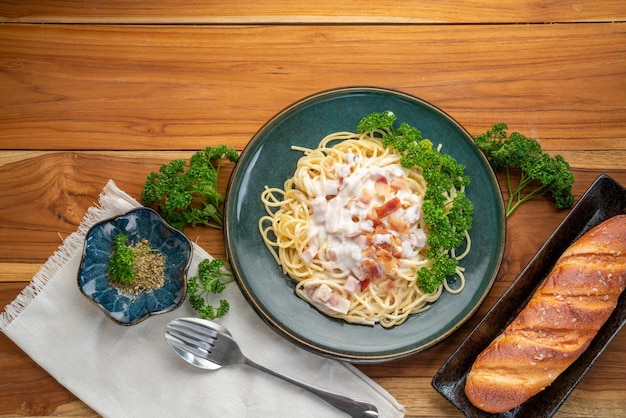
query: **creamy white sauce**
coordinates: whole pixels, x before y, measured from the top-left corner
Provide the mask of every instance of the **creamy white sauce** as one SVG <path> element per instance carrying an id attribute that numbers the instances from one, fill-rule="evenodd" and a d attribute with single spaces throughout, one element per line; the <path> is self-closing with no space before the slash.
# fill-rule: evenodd
<path id="1" fill-rule="evenodd" d="M 318 258 L 322 261 L 326 269 L 341 272 L 346 279 L 344 287 L 348 292 L 359 291 L 361 283 L 371 280 L 393 279 L 403 265 L 402 260 L 418 258 L 418 252 L 426 245 L 426 235 L 419 225 L 421 214 L 421 199 L 409 187 L 406 170 L 397 164 L 378 166 L 364 161 L 357 167 L 359 157 L 353 154 L 347 154 L 344 162 L 333 167 L 338 179 L 322 181 L 309 180 L 307 186 L 315 194 L 312 198 L 312 216 L 309 223 L 310 231 L 309 235 L 310 241 L 305 262 Z M 317 290 L 315 301 L 328 308 L 329 297 L 325 297 L 329 289 Z M 389 213 L 383 209 L 389 204 Z"/>

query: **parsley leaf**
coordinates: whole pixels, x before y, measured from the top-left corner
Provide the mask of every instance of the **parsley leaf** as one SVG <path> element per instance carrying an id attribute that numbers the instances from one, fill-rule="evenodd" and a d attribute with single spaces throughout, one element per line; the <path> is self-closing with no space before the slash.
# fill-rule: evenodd
<path id="1" fill-rule="evenodd" d="M 514 132 L 507 138 L 507 125 L 503 123 L 496 123 L 488 131 L 474 138 L 477 146 L 485 155 L 494 171 L 505 171 L 509 197 L 506 203 L 506 217 L 510 216 L 521 204 L 538 196 L 552 196 L 557 209 L 566 209 L 572 207 L 575 199 L 572 193 L 572 188 L 574 177 L 569 165 L 561 155 L 552 156 L 544 152 L 536 139 L 526 137 L 518 132 Z"/>
<path id="2" fill-rule="evenodd" d="M 224 145 L 219 145 L 215 147 L 208 147 L 193 154 L 187 168 L 185 160 L 177 159 L 161 166 L 158 173 L 152 172 L 148 175 L 141 194 L 141 198 L 144 205 L 155 208 L 171 226 L 183 231 L 186 225 L 194 226 L 201 224 L 220 229 L 223 227 L 223 208 L 224 198 L 218 189 L 218 183 L 220 167 L 223 160 L 234 162 L 238 161 L 239 156 L 236 150 Z"/>
<path id="3" fill-rule="evenodd" d="M 188 291 L 190 303 L 193 309 L 197 311 L 200 317 L 204 319 L 214 319 L 222 316 L 227 313 L 230 307 L 228 301 L 220 298 L 218 307 L 213 306 L 209 300 L 211 294 L 221 294 L 226 287 L 226 285 L 234 281 L 233 275 L 222 270 L 225 265 L 224 260 L 217 259 L 205 259 L 200 262 L 198 266 L 198 275 L 188 278 Z"/>

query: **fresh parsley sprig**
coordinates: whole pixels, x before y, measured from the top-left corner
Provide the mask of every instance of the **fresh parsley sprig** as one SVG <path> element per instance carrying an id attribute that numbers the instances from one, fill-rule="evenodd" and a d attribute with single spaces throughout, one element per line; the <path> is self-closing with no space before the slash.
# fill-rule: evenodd
<path id="1" fill-rule="evenodd" d="M 221 294 L 226 287 L 226 285 L 234 281 L 233 274 L 224 271 L 225 264 L 223 260 L 217 258 L 215 259 L 205 259 L 200 262 L 198 266 L 198 275 L 188 278 L 188 288 L 189 300 L 192 308 L 196 310 L 201 318 L 206 319 L 214 319 L 222 316 L 227 313 L 230 308 L 228 301 L 220 298 L 218 306 L 213 306 L 210 300 L 212 294 Z"/>
<path id="2" fill-rule="evenodd" d="M 493 125 L 491 129 L 482 134 L 475 137 L 475 142 L 478 148 L 484 153 L 493 169 L 497 171 L 504 171 L 506 175 L 508 193 L 509 197 L 506 203 L 506 217 L 510 216 L 521 204 L 539 196 L 552 196 L 557 209 L 567 209 L 572 207 L 575 199 L 572 193 L 572 188 L 574 177 L 569 165 L 561 155 L 552 156 L 544 152 L 536 139 L 526 137 L 518 132 L 514 132 L 507 138 L 507 123 L 498 123 Z"/>
<path id="3" fill-rule="evenodd" d="M 224 198 L 218 189 L 218 182 L 221 163 L 225 160 L 236 162 L 239 156 L 236 150 L 225 145 L 219 145 L 215 147 L 208 147 L 193 154 L 188 167 L 184 159 L 177 159 L 161 166 L 159 172 L 152 172 L 148 175 L 141 194 L 141 198 L 144 205 L 155 208 L 163 217 L 172 226 L 182 231 L 186 225 L 194 226 L 201 224 L 220 229 L 223 227 L 223 208 Z"/>
<path id="4" fill-rule="evenodd" d="M 450 251 L 460 246 L 466 236 L 466 232 L 471 229 L 473 217 L 473 204 L 461 190 L 453 198 L 451 203 L 447 203 L 447 193 L 453 188 L 460 188 L 469 184 L 469 177 L 464 173 L 465 167 L 449 155 L 440 153 L 430 140 L 422 138 L 421 131 L 404 122 L 395 128 L 396 114 L 389 112 L 375 112 L 363 118 L 356 127 L 359 133 L 373 132 L 381 136 L 382 144 L 393 148 L 401 154 L 401 165 L 408 169 L 420 169 L 427 183 L 427 187 L 422 208 L 424 219 L 429 228 L 427 241 L 428 251 L 427 256 L 432 262 L 431 266 L 418 270 L 418 283 L 421 289 L 428 293 L 432 293 L 442 284 L 446 277 L 455 274 L 458 260 L 450 256 Z"/>

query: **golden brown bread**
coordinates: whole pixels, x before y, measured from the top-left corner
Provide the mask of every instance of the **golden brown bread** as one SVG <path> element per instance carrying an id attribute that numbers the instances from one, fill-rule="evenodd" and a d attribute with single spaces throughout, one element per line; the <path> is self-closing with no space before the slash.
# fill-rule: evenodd
<path id="1" fill-rule="evenodd" d="M 563 253 L 546 279 L 533 295 L 528 304 L 505 330 L 477 357 L 467 378 L 465 394 L 475 406 L 485 411 L 494 413 L 505 412 L 519 405 L 548 386 L 561 373 L 582 354 L 616 307 L 619 297 L 626 285 L 626 215 L 620 215 L 609 219 L 586 233 Z"/>

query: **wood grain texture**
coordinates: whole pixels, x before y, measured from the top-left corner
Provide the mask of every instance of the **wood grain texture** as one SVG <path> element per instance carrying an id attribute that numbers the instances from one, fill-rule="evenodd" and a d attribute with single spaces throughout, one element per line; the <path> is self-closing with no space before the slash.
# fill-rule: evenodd
<path id="1" fill-rule="evenodd" d="M 605 0 L 600 3 L 592 0 L 571 0 L 553 1 L 537 0 L 522 2 L 515 0 L 476 0 L 466 1 L 442 0 L 378 2 L 353 0 L 296 2 L 287 0 L 276 0 L 265 2 L 254 2 L 242 0 L 223 2 L 208 0 L 183 1 L 179 0 L 139 1 L 108 0 L 93 2 L 70 0 L 50 2 L 34 1 L 5 0 L 0 7 L 0 21 L 39 23 L 165 23 L 188 24 L 291 24 L 314 23 L 382 23 L 421 24 L 498 23 L 595 22 L 608 22 L 626 19 L 626 11 L 621 0 Z"/>
<path id="2" fill-rule="evenodd" d="M 409 26 L 360 26 L 160 27 L 32 25 L 0 25 L 0 132 L 4 149 L 63 150 L 128 149 L 191 150 L 225 141 L 241 149 L 264 123 L 283 108 L 307 96 L 331 88 L 360 85 L 385 87 L 411 93 L 445 110 L 473 134 L 483 132 L 495 122 L 506 121 L 512 130 L 519 130 L 538 138 L 548 150 L 597 149 L 626 154 L 626 140 L 616 141 L 626 130 L 623 101 L 626 89 L 626 23 L 619 24 L 516 26 Z"/>
<path id="3" fill-rule="evenodd" d="M 138 199 L 147 174 L 173 158 L 186 158 L 202 147 L 224 143 L 242 150 L 261 126 L 280 110 L 309 95 L 332 88 L 361 85 L 391 88 L 415 95 L 443 109 L 475 136 L 497 122 L 507 122 L 510 129 L 537 138 L 548 153 L 560 153 L 571 163 L 575 177 L 574 192 L 578 198 L 602 172 L 626 185 L 626 8 L 622 0 L 582 1 L 398 1 L 393 3 L 345 0 L 330 2 L 249 2 L 110 0 L 96 2 L 60 1 L 3 1 L 0 5 L 0 144 L 0 308 L 13 301 L 32 276 L 75 228 L 109 179 Z M 508 220 L 505 253 L 496 282 L 476 314 L 446 341 L 413 357 L 386 364 L 358 366 L 407 407 L 407 417 L 455 417 L 461 415 L 429 385 L 433 375 L 514 280 L 568 212 L 555 210 L 550 201 L 539 199 L 524 205 Z M 98 416 L 36 364 L 4 335 L 0 337 L 0 416 Z M 562 407 L 556 417 L 625 417 L 626 334 L 619 334 Z M 226 257 L 221 232 L 200 227 L 185 230 L 189 237 L 216 257 Z M 228 166 L 219 186 L 224 190 L 232 167 Z"/>

